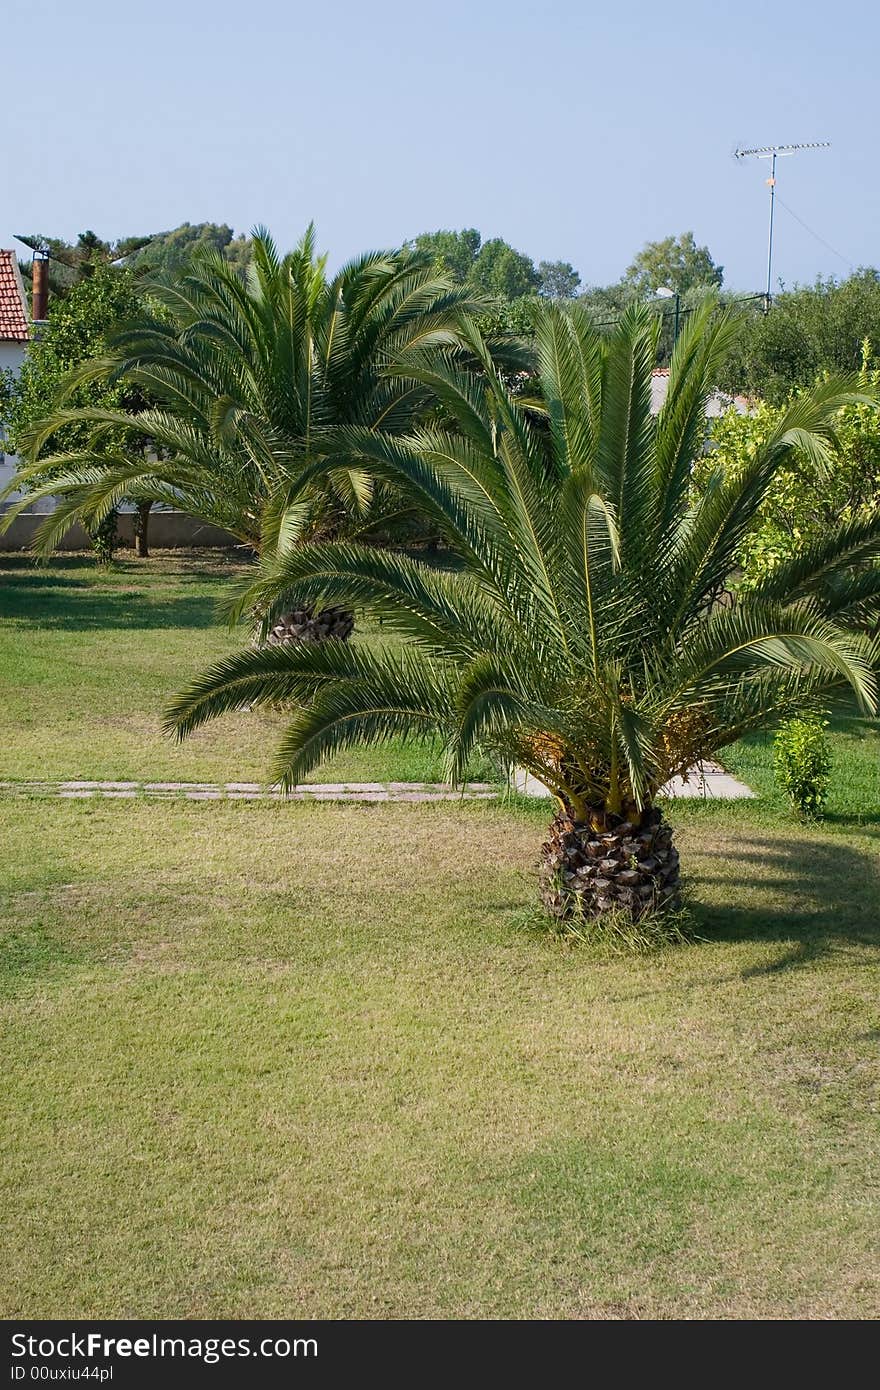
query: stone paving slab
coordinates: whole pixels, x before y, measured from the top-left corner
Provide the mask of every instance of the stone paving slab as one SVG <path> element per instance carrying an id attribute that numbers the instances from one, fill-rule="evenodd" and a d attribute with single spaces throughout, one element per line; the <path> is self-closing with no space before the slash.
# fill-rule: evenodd
<path id="1" fill-rule="evenodd" d="M 661 789 L 660 795 L 669 798 L 737 799 L 754 798 L 755 794 L 751 788 L 729 775 L 716 763 L 707 762 L 690 769 L 686 782 L 683 778 L 674 778 Z M 551 793 L 542 782 L 521 769 L 516 769 L 512 779 L 512 785 L 516 791 L 528 796 L 549 797 Z"/>
<path id="2" fill-rule="evenodd" d="M 502 794 L 501 789 L 487 782 L 471 782 L 458 791 L 448 783 L 388 782 L 297 784 L 285 797 L 278 787 L 249 782 L 231 782 L 224 784 L 161 781 L 151 782 L 71 780 L 56 782 L 34 780 L 25 782 L 0 781 L 0 796 L 40 796 L 79 799 L 98 797 L 113 799 L 187 799 L 196 801 L 241 800 L 277 800 L 374 803 L 387 802 L 407 803 L 495 799 Z M 663 789 L 661 795 L 673 798 L 737 799 L 755 797 L 752 790 L 726 773 L 719 765 L 707 763 L 690 771 L 687 781 L 677 777 Z M 511 784 L 514 790 L 530 796 L 548 797 L 550 793 L 542 783 L 522 770 L 516 770 Z"/>
<path id="3" fill-rule="evenodd" d="M 107 781 L 95 782 L 72 780 L 59 784 L 67 790 L 87 790 L 98 788 L 106 792 L 132 790 L 137 790 L 141 784 L 131 781 Z"/>
<path id="4" fill-rule="evenodd" d="M 751 788 L 720 769 L 711 771 L 692 770 L 686 782 L 683 778 L 674 778 L 661 790 L 661 795 L 670 798 L 737 799 L 755 798 L 755 793 Z"/>
<path id="5" fill-rule="evenodd" d="M 144 791 L 152 793 L 157 792 L 180 792 L 190 790 L 206 790 L 210 789 L 219 790 L 219 784 L 206 784 L 190 782 L 150 782 L 142 784 L 138 784 Z"/>
<path id="6" fill-rule="evenodd" d="M 68 799 L 105 798 L 134 799 L 138 797 L 154 800 L 184 799 L 198 801 L 237 800 L 275 800 L 377 803 L 382 802 L 421 802 L 495 799 L 501 790 L 486 783 L 467 784 L 459 791 L 446 784 L 408 783 L 344 783 L 298 784 L 285 796 L 277 786 L 240 782 L 213 784 L 186 782 L 123 782 L 72 780 L 63 782 L 35 781 L 0 781 L 0 796 L 38 796 Z"/>

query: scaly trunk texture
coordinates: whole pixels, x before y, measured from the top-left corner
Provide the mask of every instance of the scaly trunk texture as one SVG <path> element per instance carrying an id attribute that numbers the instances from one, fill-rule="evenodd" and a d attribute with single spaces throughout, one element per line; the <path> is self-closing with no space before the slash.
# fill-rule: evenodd
<path id="1" fill-rule="evenodd" d="M 549 839 L 543 846 L 540 880 L 542 902 L 550 914 L 562 920 L 578 917 L 594 918 L 611 909 L 624 910 L 634 919 L 679 905 L 679 855 L 672 843 L 672 831 L 656 807 L 645 811 L 638 825 L 620 819 L 615 827 L 596 832 L 589 824 L 576 822 L 565 812 L 558 813 L 551 824 Z"/>
<path id="2" fill-rule="evenodd" d="M 135 554 L 140 558 L 149 558 L 149 520 L 152 502 L 146 501 L 137 503 L 134 521 Z"/>
<path id="3" fill-rule="evenodd" d="M 333 606 L 316 611 L 305 608 L 295 610 L 283 615 L 277 619 L 267 639 L 269 644 L 285 643 L 290 641 L 319 642 L 332 638 L 338 640 L 347 640 L 354 628 L 354 614 L 345 608 Z"/>

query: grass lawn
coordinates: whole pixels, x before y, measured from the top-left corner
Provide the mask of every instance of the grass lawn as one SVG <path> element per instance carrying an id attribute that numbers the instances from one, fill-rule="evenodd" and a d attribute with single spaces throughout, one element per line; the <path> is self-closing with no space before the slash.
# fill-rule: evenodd
<path id="1" fill-rule="evenodd" d="M 60 556 L 49 565 L 36 567 L 30 555 L 0 557 L 0 779 L 113 779 L 207 781 L 270 781 L 273 750 L 284 723 L 282 716 L 264 712 L 243 713 L 217 722 L 178 745 L 161 733 L 161 714 L 170 697 L 213 661 L 240 649 L 247 637 L 243 629 L 232 631 L 216 622 L 216 602 L 247 567 L 227 552 L 157 552 L 147 561 L 121 557 L 110 571 L 99 570 L 89 556 Z M 310 781 L 443 780 L 440 758 L 428 744 L 396 741 L 378 750 L 353 751 L 311 774 Z M 473 768 L 474 778 L 493 777 L 492 768 L 479 762 Z"/>
<path id="2" fill-rule="evenodd" d="M 857 1317 L 879 1312 L 877 840 L 862 832 L 785 830 L 731 808 L 681 809 L 681 845 L 699 897 L 704 943 L 636 960 L 553 945 L 524 927 L 542 820 L 499 807 L 158 804 L 3 802 L 4 949 L 2 1182 L 5 1231 L 0 1306 L 4 1316 L 558 1316 Z"/>
<path id="3" fill-rule="evenodd" d="M 0 1023 L 4 1063 L 0 1190 L 5 1220 L 0 1316 L 142 1316 L 847 1318 L 880 1314 L 880 1190 L 878 1184 L 880 837 L 876 727 L 847 720 L 835 735 L 839 769 L 827 823 L 798 826 L 771 795 L 754 802 L 676 804 L 673 817 L 694 897 L 698 943 L 633 959 L 558 944 L 534 929 L 534 871 L 548 808 L 517 804 L 343 805 L 0 800 Z M 137 627 L 125 589 L 135 586 L 142 615 L 187 600 L 199 615 L 224 575 L 184 559 L 149 583 L 124 566 L 96 601 L 89 582 L 53 599 L 47 634 L 23 623 L 5 645 L 4 754 L 19 775 L 141 775 L 143 749 L 164 750 L 152 724 L 111 726 L 109 710 L 134 720 L 139 679 L 159 706 L 170 686 L 231 642 L 202 621 L 182 630 Z M 222 778 L 260 750 L 244 718 L 191 747 L 186 776 Z M 731 765 L 763 792 L 767 752 L 759 742 L 733 751 Z M 27 585 L 0 580 L 3 609 L 27 606 Z M 118 585 L 117 624 L 107 635 L 106 607 Z"/>

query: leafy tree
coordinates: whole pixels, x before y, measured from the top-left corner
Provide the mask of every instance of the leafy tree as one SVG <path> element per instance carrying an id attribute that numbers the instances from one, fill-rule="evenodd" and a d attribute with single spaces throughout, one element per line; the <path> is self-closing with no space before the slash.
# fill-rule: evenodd
<path id="1" fill-rule="evenodd" d="M 539 292 L 543 297 L 553 299 L 566 299 L 575 297 L 580 286 L 580 276 L 570 263 L 561 261 L 551 262 L 541 261 L 537 269 L 539 280 Z"/>
<path id="2" fill-rule="evenodd" d="M 756 304 L 744 314 L 744 329 L 723 366 L 721 384 L 727 389 L 759 396 L 776 405 L 784 401 L 793 389 L 810 385 L 820 372 L 852 371 L 859 366 L 864 339 L 880 344 L 880 271 L 862 268 L 843 281 L 818 278 L 814 285 L 798 287 L 775 296 L 770 313 L 764 314 Z"/>
<path id="3" fill-rule="evenodd" d="M 620 282 L 604 286 L 590 286 L 578 297 L 578 301 L 587 311 L 595 324 L 607 326 L 615 323 L 627 308 L 636 302 L 637 296 L 632 285 Z"/>
<path id="4" fill-rule="evenodd" d="M 107 340 L 124 321 L 144 311 L 144 300 L 132 275 L 111 265 L 101 252 L 90 265 L 89 273 L 72 286 L 66 295 L 51 300 L 46 328 L 31 345 L 18 379 L 6 379 L 3 408 L 11 450 L 25 454 L 32 429 L 54 410 L 59 393 L 72 372 L 105 351 Z M 143 467 L 147 443 L 142 431 L 133 424 L 145 405 L 144 391 L 133 383 L 109 382 L 85 382 L 74 391 L 70 402 L 86 415 L 92 411 L 127 412 L 126 430 L 106 433 L 95 443 L 96 459 L 106 463 L 123 451 L 129 466 Z M 45 438 L 46 448 L 55 456 L 78 452 L 89 442 L 89 424 L 69 413 Z M 88 526 L 97 556 L 107 561 L 115 535 L 115 509 L 89 521 Z M 56 482 L 60 490 L 65 470 L 62 463 L 47 461 L 40 471 L 41 488 L 30 490 L 19 507 L 29 506 L 37 497 L 53 495 Z M 139 553 L 146 554 L 149 501 L 139 501 Z M 31 476 L 26 468 L 7 489 L 30 488 Z M 12 508 L 9 517 L 16 515 L 19 508 Z"/>
<path id="5" fill-rule="evenodd" d="M 520 341 L 521 355 L 513 362 L 515 374 L 533 369 L 533 353 L 530 346 L 533 330 L 533 312 L 536 302 L 534 296 L 527 296 L 512 301 L 495 300 L 491 307 L 478 314 L 475 321 L 483 336 L 498 343 L 513 339 Z"/>
<path id="6" fill-rule="evenodd" d="M 434 233 L 423 233 L 416 237 L 412 245 L 417 253 L 427 258 L 440 270 L 449 275 L 458 283 L 463 283 L 470 277 L 481 246 L 481 235 L 475 228 L 458 231 L 441 230 Z"/>
<path id="7" fill-rule="evenodd" d="M 612 333 L 598 334 L 582 306 L 544 305 L 535 316 L 544 421 L 509 397 L 486 349 L 471 335 L 485 377 L 480 389 L 451 363 L 425 372 L 457 428 L 435 427 L 392 439 L 378 431 L 346 430 L 340 442 L 355 464 L 414 493 L 462 557 L 461 571 L 439 574 L 415 558 L 333 540 L 288 553 L 241 597 L 244 605 L 324 601 L 363 605 L 405 641 L 243 652 L 213 667 L 177 699 L 167 720 L 180 737 L 217 715 L 253 703 L 291 703 L 292 717 L 279 749 L 275 771 L 287 787 L 339 750 L 387 737 L 442 732 L 452 779 L 460 781 L 478 744 L 527 769 L 551 787 L 559 806 L 544 853 L 543 897 L 552 914 L 594 918 L 613 908 L 637 916 L 677 901 L 678 857 L 656 799 L 666 781 L 744 735 L 850 687 L 866 711 L 875 709 L 878 644 L 850 631 L 850 615 L 869 587 L 880 593 L 880 567 L 866 579 L 857 566 L 880 554 L 880 517 L 838 523 L 752 590 L 716 602 L 731 575 L 741 543 L 776 476 L 799 449 L 825 461 L 837 412 L 860 395 L 831 381 L 792 401 L 745 470 L 710 487 L 692 507 L 690 475 L 705 437 L 704 408 L 735 326 L 709 302 L 685 329 L 673 360 L 666 403 L 656 419 L 649 414 L 658 322 L 643 308 L 629 309 Z"/>
<path id="8" fill-rule="evenodd" d="M 60 492 L 65 499 L 41 530 L 40 545 L 51 549 L 76 517 L 95 526 L 122 495 L 137 493 L 174 506 L 226 530 L 264 554 L 284 555 L 291 546 L 319 536 L 365 531 L 387 517 L 370 479 L 343 459 L 333 467 L 334 430 L 345 424 L 395 432 L 410 428 L 432 394 L 419 380 L 388 375 L 388 369 L 405 354 L 418 350 L 421 366 L 438 352 L 455 352 L 462 316 L 482 304 L 410 252 L 362 255 L 329 279 L 311 226 L 296 249 L 282 258 L 266 232 L 254 236 L 252 274 L 247 284 L 220 255 L 206 253 L 178 278 L 154 290 L 164 314 L 146 314 L 110 341 L 108 351 L 68 378 L 71 387 L 149 391 L 155 406 L 133 415 L 122 404 L 56 409 L 33 428 L 26 442 L 35 460 L 23 472 L 36 496 Z M 106 431 L 123 444 L 147 432 L 156 445 L 150 458 L 104 444 Z M 76 446 L 41 454 L 67 427 L 76 429 Z"/>
<path id="9" fill-rule="evenodd" d="M 499 237 L 483 243 L 468 279 L 475 287 L 501 299 L 511 301 L 533 293 L 538 289 L 539 277 L 530 258 L 522 253 L 516 251 Z"/>
<path id="10" fill-rule="evenodd" d="M 743 536 L 738 554 L 742 588 L 756 588 L 780 566 L 795 559 L 804 546 L 817 545 L 839 522 L 857 522 L 880 514 L 880 414 L 869 404 L 858 402 L 843 407 L 834 422 L 834 435 L 828 455 L 818 458 L 807 452 L 795 453 L 778 469 L 747 532 Z M 823 376 L 814 387 L 800 389 L 785 406 L 758 405 L 749 416 L 731 410 L 712 424 L 712 449 L 697 464 L 693 478 L 698 496 L 720 476 L 733 480 L 749 469 L 787 411 L 803 395 L 823 387 Z M 870 346 L 866 341 L 856 388 L 868 400 L 880 397 L 880 371 L 871 368 Z M 876 597 L 869 594 L 863 618 L 878 614 Z"/>
<path id="11" fill-rule="evenodd" d="M 641 297 L 648 297 L 661 287 L 667 287 L 680 294 L 698 286 L 704 289 L 721 287 L 723 279 L 723 267 L 716 265 L 707 246 L 697 246 L 692 232 L 686 232 L 677 237 L 671 236 L 659 241 L 647 243 L 628 268 L 623 278 Z"/>
<path id="12" fill-rule="evenodd" d="M 534 294 L 540 283 L 540 278 L 530 258 L 515 250 L 501 238 L 495 238 L 483 243 L 477 229 L 466 229 L 460 232 L 446 231 L 421 234 L 411 243 L 417 252 L 430 258 L 438 268 L 452 276 L 459 283 L 467 283 L 475 289 L 499 299 L 509 301 Z"/>

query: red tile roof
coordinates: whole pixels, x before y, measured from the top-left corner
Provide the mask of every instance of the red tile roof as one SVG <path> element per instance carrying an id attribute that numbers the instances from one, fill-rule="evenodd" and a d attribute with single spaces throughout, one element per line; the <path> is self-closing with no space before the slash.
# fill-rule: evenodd
<path id="1" fill-rule="evenodd" d="M 30 335 L 30 325 L 25 294 L 14 251 L 0 249 L 0 341 L 27 341 Z"/>

